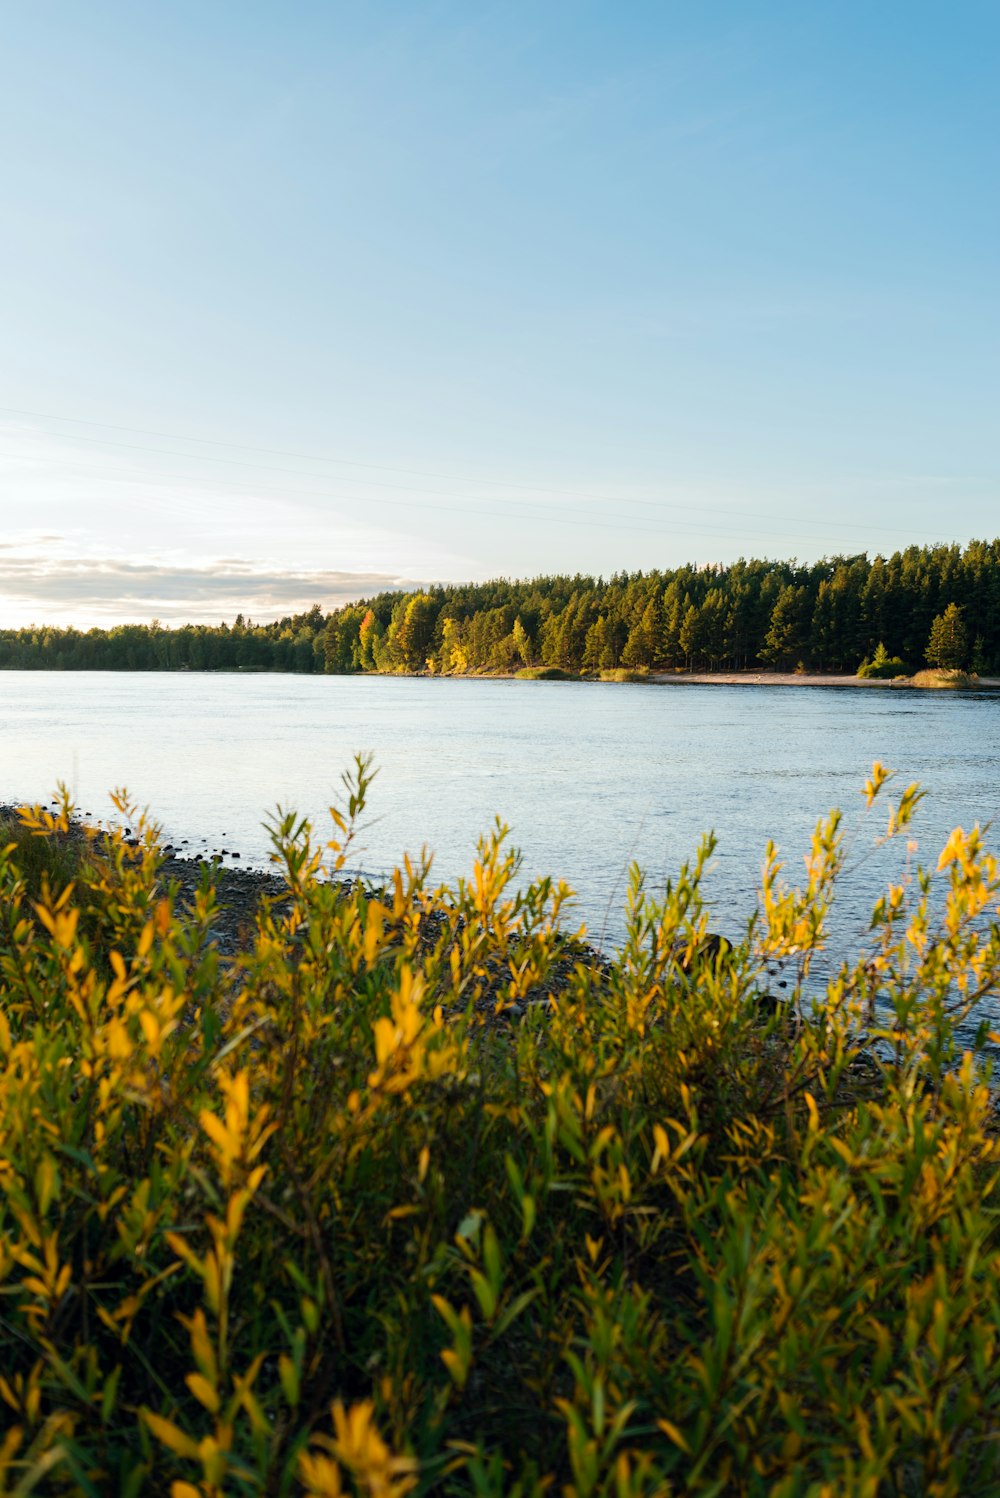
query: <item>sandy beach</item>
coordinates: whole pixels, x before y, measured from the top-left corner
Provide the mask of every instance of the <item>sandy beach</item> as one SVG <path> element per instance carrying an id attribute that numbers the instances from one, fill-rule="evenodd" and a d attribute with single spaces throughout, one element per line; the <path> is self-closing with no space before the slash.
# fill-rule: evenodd
<path id="1" fill-rule="evenodd" d="M 911 688 L 912 684 L 909 678 L 896 681 L 876 678 L 862 678 L 840 674 L 761 672 L 681 673 L 650 672 L 649 680 L 658 684 L 673 685 L 723 685 L 746 686 L 815 687 L 897 689 Z M 979 678 L 978 688 L 1000 689 L 1000 678 Z"/>

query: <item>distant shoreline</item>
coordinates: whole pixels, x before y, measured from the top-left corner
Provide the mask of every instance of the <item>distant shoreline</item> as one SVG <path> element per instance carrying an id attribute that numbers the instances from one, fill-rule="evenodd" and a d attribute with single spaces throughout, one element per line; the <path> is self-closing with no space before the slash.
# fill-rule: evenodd
<path id="1" fill-rule="evenodd" d="M 886 688 L 894 686 L 893 680 L 821 673 L 767 672 L 678 673 L 674 672 L 650 673 L 650 680 L 663 685 L 670 684 L 776 686 L 789 686 Z"/>
<path id="2" fill-rule="evenodd" d="M 828 673 L 749 671 L 741 672 L 683 672 L 651 670 L 647 673 L 629 673 L 622 679 L 569 672 L 551 677 L 540 676 L 534 679 L 585 684 L 676 686 L 696 685 L 777 687 L 866 688 L 925 691 L 932 688 L 932 683 L 916 681 L 911 677 L 887 678 L 865 678 L 852 675 Z M 463 673 L 459 674 L 371 672 L 359 674 L 389 679 L 401 677 L 418 680 L 527 680 L 514 673 Z M 951 691 L 1000 690 L 1000 677 L 978 677 L 972 683 L 945 687 Z"/>
<path id="3" fill-rule="evenodd" d="M 262 667 L 193 668 L 189 667 L 133 668 L 85 667 L 57 668 L 41 666 L 0 667 L 0 674 L 21 675 L 43 674 L 65 676 L 88 674 L 103 676 L 129 675 L 254 676 L 296 676 L 359 680 L 508 681 L 534 679 L 554 682 L 603 685 L 813 687 L 841 689 L 860 688 L 925 691 L 933 684 L 906 677 L 892 679 L 864 678 L 849 674 L 768 671 L 686 672 L 670 671 L 626 672 L 618 679 L 568 671 L 531 678 L 510 672 L 486 672 L 446 673 L 423 671 L 370 671 L 341 673 L 301 672 Z M 952 691 L 1000 691 L 1000 677 L 982 676 L 962 685 L 934 684 Z"/>
<path id="4" fill-rule="evenodd" d="M 877 688 L 927 690 L 913 683 L 912 678 L 883 679 L 820 673 L 738 672 L 712 673 L 661 673 L 651 672 L 649 680 L 657 684 L 736 685 L 853 688 Z M 989 689 L 1000 689 L 1000 678 L 981 677 L 970 690 Z"/>

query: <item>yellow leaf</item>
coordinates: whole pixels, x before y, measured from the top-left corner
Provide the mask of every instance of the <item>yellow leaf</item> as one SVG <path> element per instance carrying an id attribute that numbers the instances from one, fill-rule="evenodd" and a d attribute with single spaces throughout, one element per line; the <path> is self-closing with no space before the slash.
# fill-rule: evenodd
<path id="1" fill-rule="evenodd" d="M 220 1400 L 217 1392 L 205 1376 L 199 1373 L 192 1373 L 186 1376 L 185 1382 L 192 1393 L 204 1407 L 212 1413 L 216 1413 L 220 1407 Z"/>
<path id="2" fill-rule="evenodd" d="M 160 1036 L 160 1028 L 157 1018 L 148 1010 L 143 1010 L 139 1017 L 141 1027 L 148 1045 L 152 1048 L 156 1046 Z"/>
<path id="3" fill-rule="evenodd" d="M 661 1418 L 656 1421 L 658 1426 L 671 1441 L 687 1454 L 691 1454 L 691 1446 L 678 1427 L 668 1420 Z"/>
<path id="4" fill-rule="evenodd" d="M 237 1153 L 238 1145 L 238 1140 L 234 1140 L 225 1126 L 217 1116 L 207 1109 L 201 1111 L 199 1115 L 199 1123 L 201 1127 L 218 1149 L 225 1159 L 230 1159 Z"/>
<path id="5" fill-rule="evenodd" d="M 163 1444 L 180 1456 L 195 1460 L 199 1459 L 199 1449 L 197 1443 L 172 1422 L 144 1407 L 141 1412 L 143 1418 L 156 1438 Z"/>

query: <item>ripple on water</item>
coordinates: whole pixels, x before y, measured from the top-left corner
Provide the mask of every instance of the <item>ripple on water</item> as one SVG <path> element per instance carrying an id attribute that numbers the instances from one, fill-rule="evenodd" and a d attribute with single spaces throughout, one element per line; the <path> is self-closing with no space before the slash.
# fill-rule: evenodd
<path id="1" fill-rule="evenodd" d="M 920 779 L 930 791 L 918 814 L 916 833 L 930 863 L 953 825 L 995 820 L 1000 812 L 1000 698 L 735 686 L 662 687 L 535 682 L 198 674 L 28 673 L 0 673 L 0 799 L 48 797 L 59 778 L 70 782 L 83 806 L 102 811 L 109 788 L 125 783 L 139 803 L 150 805 L 172 841 L 198 839 L 240 851 L 244 866 L 266 865 L 269 844 L 261 823 L 276 803 L 308 813 L 328 836 L 327 806 L 341 795 L 339 776 L 356 751 L 372 751 L 380 768 L 354 862 L 373 874 L 383 874 L 408 850 L 435 849 L 435 875 L 449 880 L 469 870 L 476 840 L 501 815 L 524 853 L 526 872 L 562 875 L 578 890 L 578 911 L 596 929 L 618 936 L 627 865 L 634 858 L 648 870 L 651 888 L 661 888 L 712 827 L 720 842 L 706 886 L 719 928 L 737 934 L 752 906 L 766 839 L 773 836 L 786 857 L 789 878 L 798 878 L 811 831 L 832 805 L 842 806 L 858 869 L 846 878 L 834 928 L 839 942 L 857 943 L 876 894 L 897 871 L 889 850 L 861 861 L 885 823 L 882 811 L 865 820 L 860 792 L 875 757 L 898 769 L 901 784 Z"/>

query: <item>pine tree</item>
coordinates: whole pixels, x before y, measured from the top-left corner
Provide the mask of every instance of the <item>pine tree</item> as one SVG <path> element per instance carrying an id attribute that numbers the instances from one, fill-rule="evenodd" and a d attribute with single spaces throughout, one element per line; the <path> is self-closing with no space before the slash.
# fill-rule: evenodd
<path id="1" fill-rule="evenodd" d="M 685 663 L 689 669 L 693 666 L 695 656 L 699 653 L 701 646 L 701 613 L 696 605 L 690 603 L 683 617 L 679 634 L 679 646 L 685 658 Z"/>
<path id="2" fill-rule="evenodd" d="M 932 623 L 926 654 L 929 664 L 946 669 L 960 669 L 966 659 L 968 647 L 967 631 L 961 617 L 962 613 L 961 607 L 951 602 L 942 614 L 935 617 Z"/>
<path id="3" fill-rule="evenodd" d="M 787 584 L 781 591 L 774 606 L 761 657 L 777 666 L 789 666 L 806 644 L 806 615 L 808 596 L 806 588 Z"/>
<path id="4" fill-rule="evenodd" d="M 659 653 L 660 618 L 657 601 L 653 598 L 647 605 L 640 620 L 631 630 L 622 653 L 622 664 L 628 667 L 648 667 L 654 664 Z"/>

